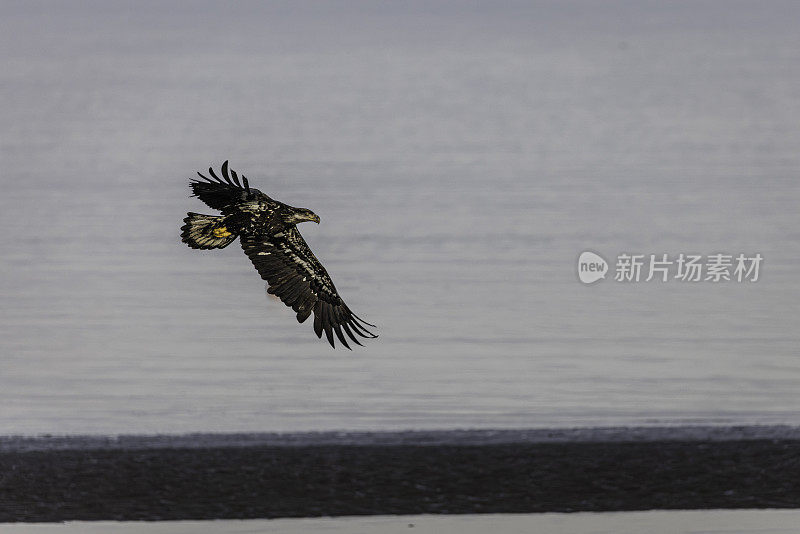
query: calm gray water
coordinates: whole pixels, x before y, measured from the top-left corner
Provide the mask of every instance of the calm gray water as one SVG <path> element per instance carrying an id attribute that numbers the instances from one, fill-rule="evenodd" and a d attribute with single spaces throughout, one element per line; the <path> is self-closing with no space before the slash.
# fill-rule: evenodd
<path id="1" fill-rule="evenodd" d="M 173 3 L 0 3 L 0 187 L 0 434 L 443 428 L 699 423 L 800 423 L 800 54 L 800 3 L 720 2 L 513 3 L 476 8 L 469 3 Z M 352 309 L 377 326 L 382 337 L 355 351 L 331 350 L 280 303 L 265 297 L 263 283 L 237 245 L 212 253 L 189 250 L 178 238 L 186 211 L 213 212 L 188 195 L 188 178 L 225 160 L 273 197 L 318 212 L 323 224 L 299 227 Z M 620 252 L 762 254 L 764 261 L 757 283 L 602 282 L 586 287 L 576 279 L 576 257 L 588 248 L 613 261 Z"/>

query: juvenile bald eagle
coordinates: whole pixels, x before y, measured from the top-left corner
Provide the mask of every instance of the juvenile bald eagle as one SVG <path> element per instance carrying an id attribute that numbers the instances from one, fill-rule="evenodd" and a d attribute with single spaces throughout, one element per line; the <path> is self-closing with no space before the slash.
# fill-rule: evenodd
<path id="1" fill-rule="evenodd" d="M 268 293 L 275 295 L 295 311 L 298 322 L 302 323 L 314 312 L 314 331 L 320 339 L 324 331 L 331 346 L 335 348 L 334 333 L 346 348 L 350 349 L 344 334 L 357 344 L 361 345 L 357 337 L 372 338 L 378 337 L 367 329 L 373 325 L 361 319 L 343 302 L 326 270 L 316 258 L 297 229 L 296 224 L 305 221 L 320 222 L 320 218 L 310 210 L 286 205 L 249 186 L 248 180 L 243 176 L 239 179 L 235 171 L 229 171 L 227 161 L 222 165 L 220 178 L 209 168 L 210 178 L 198 173 L 200 179 L 192 179 L 190 184 L 193 194 L 210 207 L 222 212 L 220 216 L 189 213 L 182 228 L 181 240 L 193 249 L 222 249 L 239 237 L 243 249 L 263 279 L 268 282 Z"/>

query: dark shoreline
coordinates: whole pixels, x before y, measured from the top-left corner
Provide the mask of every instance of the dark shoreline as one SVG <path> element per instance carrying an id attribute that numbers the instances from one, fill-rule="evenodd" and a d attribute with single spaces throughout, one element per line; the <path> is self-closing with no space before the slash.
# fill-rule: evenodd
<path id="1" fill-rule="evenodd" d="M 793 427 L 753 427 L 702 427 L 350 433 L 254 434 L 159 436 L 0 438 L 0 521 L 133 520 L 261 518 L 389 514 L 612 511 L 660 509 L 747 508 L 800 508 L 800 429 Z"/>

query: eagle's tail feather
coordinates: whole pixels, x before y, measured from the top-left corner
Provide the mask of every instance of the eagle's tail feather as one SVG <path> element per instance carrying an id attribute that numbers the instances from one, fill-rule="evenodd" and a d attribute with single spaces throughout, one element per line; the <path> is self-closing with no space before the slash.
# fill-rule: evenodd
<path id="1" fill-rule="evenodd" d="M 232 232 L 224 226 L 223 221 L 224 217 L 207 215 L 189 212 L 187 217 L 184 219 L 185 225 L 181 228 L 182 232 L 182 241 L 192 248 L 197 249 L 205 249 L 224 248 L 237 238 L 238 234 Z"/>

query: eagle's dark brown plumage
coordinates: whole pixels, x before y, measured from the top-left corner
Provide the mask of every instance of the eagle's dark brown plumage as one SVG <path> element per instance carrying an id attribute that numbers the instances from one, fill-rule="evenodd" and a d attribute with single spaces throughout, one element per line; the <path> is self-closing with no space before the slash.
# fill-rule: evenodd
<path id="1" fill-rule="evenodd" d="M 311 251 L 296 227 L 297 223 L 307 221 L 319 222 L 319 217 L 308 209 L 292 207 L 274 200 L 257 189 L 251 188 L 246 178 L 229 169 L 227 160 L 222 166 L 220 178 L 209 168 L 210 178 L 198 173 L 201 179 L 193 179 L 190 184 L 193 194 L 210 207 L 221 211 L 222 215 L 217 216 L 189 213 L 182 228 L 182 241 L 192 248 L 201 249 L 225 248 L 239 236 L 243 249 L 263 279 L 269 283 L 268 292 L 275 295 L 294 310 L 298 321 L 302 324 L 313 312 L 315 333 L 320 339 L 324 331 L 331 346 L 335 347 L 334 334 L 344 346 L 349 349 L 347 338 L 360 345 L 358 337 L 369 338 L 378 337 L 367 329 L 374 326 L 355 315 L 341 299 L 328 273 Z"/>

